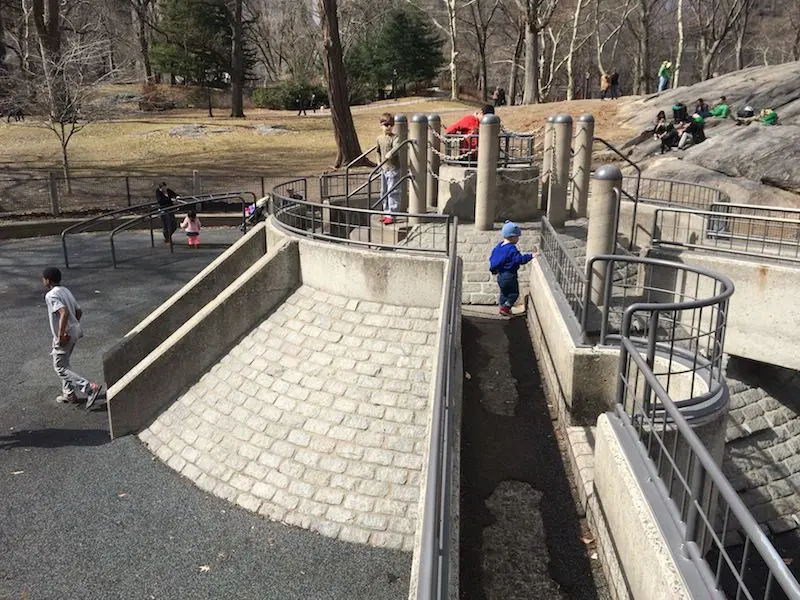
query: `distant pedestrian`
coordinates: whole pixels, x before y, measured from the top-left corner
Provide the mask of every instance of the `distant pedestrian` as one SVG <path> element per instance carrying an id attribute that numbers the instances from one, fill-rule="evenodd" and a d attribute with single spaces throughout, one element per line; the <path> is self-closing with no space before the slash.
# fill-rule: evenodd
<path id="1" fill-rule="evenodd" d="M 399 176 L 399 137 L 393 132 L 394 118 L 391 113 L 383 113 L 380 118 L 382 133 L 377 139 L 377 156 L 378 162 L 381 166 L 381 183 L 380 190 L 384 215 L 381 219 L 382 224 L 391 224 L 395 221 L 392 214 L 398 212 L 401 192 L 401 186 L 397 184 Z"/>
<path id="2" fill-rule="evenodd" d="M 610 79 L 608 73 L 602 72 L 600 78 L 600 99 L 603 100 L 605 99 L 609 91 L 610 87 Z"/>
<path id="3" fill-rule="evenodd" d="M 201 221 L 197 215 L 195 210 L 189 210 L 186 216 L 180 225 L 181 229 L 185 230 L 187 238 L 187 243 L 190 248 L 199 248 L 200 242 Z"/>
<path id="4" fill-rule="evenodd" d="M 71 370 L 70 359 L 78 340 L 83 336 L 81 325 L 82 310 L 70 290 L 61 285 L 61 272 L 57 267 L 44 268 L 41 279 L 47 291 L 45 298 L 52 337 L 52 352 L 54 369 L 61 382 L 62 394 L 56 398 L 57 403 L 76 404 L 82 402 L 78 395 L 78 389 L 86 398 L 85 408 L 89 409 L 94 405 L 102 391 L 102 386 L 91 381 Z"/>
<path id="5" fill-rule="evenodd" d="M 614 67 L 609 77 L 610 83 L 610 94 L 612 99 L 617 99 L 619 96 L 619 74 Z"/>
<path id="6" fill-rule="evenodd" d="M 162 210 L 160 215 L 162 223 L 162 232 L 165 244 L 170 244 L 172 235 L 177 229 L 177 223 L 173 212 L 166 210 L 173 206 L 173 200 L 178 197 L 175 192 L 167 186 L 166 182 L 162 182 L 158 187 L 156 191 L 156 200 L 158 205 Z"/>
<path id="7" fill-rule="evenodd" d="M 535 257 L 534 253 L 521 254 L 516 245 L 521 234 L 519 226 L 510 221 L 505 221 L 502 228 L 503 241 L 499 242 L 493 249 L 490 256 L 489 265 L 490 272 L 496 275 L 499 289 L 499 314 L 508 317 L 511 313 L 511 309 L 519 297 L 518 270 L 520 266 L 528 263 Z"/>
<path id="8" fill-rule="evenodd" d="M 307 116 L 306 107 L 302 95 L 298 95 L 295 101 L 298 110 L 297 115 L 298 116 L 302 115 Z"/>
<path id="9" fill-rule="evenodd" d="M 313 113 L 316 113 L 317 107 L 316 93 L 312 93 L 310 102 L 311 108 Z"/>
<path id="10" fill-rule="evenodd" d="M 671 81 L 672 75 L 672 63 L 669 61 L 663 61 L 659 69 L 658 74 L 658 92 L 664 91 L 668 88 Z"/>

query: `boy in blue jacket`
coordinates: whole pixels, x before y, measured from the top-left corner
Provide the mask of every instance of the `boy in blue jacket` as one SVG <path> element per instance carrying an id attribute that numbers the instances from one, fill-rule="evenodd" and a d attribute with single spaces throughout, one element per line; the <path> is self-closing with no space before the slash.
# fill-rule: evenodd
<path id="1" fill-rule="evenodd" d="M 532 253 L 523 254 L 515 247 L 521 234 L 519 226 L 510 221 L 506 221 L 502 228 L 503 241 L 499 242 L 493 249 L 490 256 L 489 267 L 491 273 L 497 275 L 497 282 L 500 290 L 499 299 L 499 315 L 510 316 L 511 308 L 519 297 L 518 270 L 520 266 L 529 263 L 536 255 Z"/>

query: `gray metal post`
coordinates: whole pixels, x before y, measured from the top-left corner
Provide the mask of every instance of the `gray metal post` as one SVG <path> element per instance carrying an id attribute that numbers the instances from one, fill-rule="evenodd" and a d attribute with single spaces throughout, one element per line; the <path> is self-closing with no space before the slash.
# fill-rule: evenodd
<path id="1" fill-rule="evenodd" d="M 412 117 L 409 129 L 409 137 L 414 141 L 409 150 L 409 169 L 411 176 L 409 191 L 409 213 L 422 214 L 426 212 L 427 158 L 428 122 L 426 115 L 417 114 Z M 420 221 L 418 217 L 408 219 L 410 224 L 418 224 Z"/>
<path id="2" fill-rule="evenodd" d="M 439 135 L 441 131 L 441 120 L 439 114 L 433 114 L 428 116 L 428 140 L 427 161 L 428 159 L 427 172 L 426 203 L 428 207 L 436 207 L 438 204 L 438 180 L 440 161 L 439 153 L 441 148 Z"/>
<path id="3" fill-rule="evenodd" d="M 49 172 L 48 177 L 48 183 L 51 212 L 52 216 L 60 216 L 60 211 L 59 195 L 56 175 L 54 172 Z"/>
<path id="4" fill-rule="evenodd" d="M 549 183 L 553 165 L 553 134 L 554 130 L 553 125 L 554 116 L 548 116 L 545 123 L 543 142 L 542 167 L 540 180 L 541 182 L 541 197 L 539 209 L 546 211 L 549 203 Z"/>
<path id="5" fill-rule="evenodd" d="M 200 175 L 198 170 L 192 170 L 192 194 L 196 196 L 201 193 L 201 184 Z"/>
<path id="6" fill-rule="evenodd" d="M 398 138 L 400 145 L 408 139 L 408 133 L 409 129 L 407 117 L 403 114 L 399 114 L 394 117 L 395 124 L 394 131 Z M 403 145 L 399 153 L 399 178 L 405 177 L 408 173 L 408 145 Z M 407 212 L 408 208 L 408 185 L 403 181 L 400 190 L 401 190 L 398 208 L 399 212 Z"/>
<path id="7" fill-rule="evenodd" d="M 496 197 L 497 163 L 499 148 L 500 119 L 497 115 L 489 114 L 482 117 L 479 130 L 477 175 L 475 209 L 475 229 L 487 231 L 493 229 Z"/>
<path id="8" fill-rule="evenodd" d="M 592 187 L 590 201 L 588 208 L 588 225 L 586 254 L 587 259 L 597 255 L 614 253 L 616 240 L 614 238 L 616 229 L 617 207 L 618 202 L 615 189 L 622 186 L 622 172 L 614 165 L 604 165 L 597 169 L 592 180 Z M 593 265 L 591 299 L 598 307 L 604 304 L 603 293 L 605 282 L 605 265 L 599 261 Z"/>
<path id="9" fill-rule="evenodd" d="M 547 215 L 550 222 L 554 227 L 560 227 L 564 225 L 567 217 L 567 192 L 569 181 L 569 170 L 572 135 L 572 117 L 566 113 L 555 116 L 553 123 L 553 169 L 550 175 L 549 184 Z"/>
<path id="10" fill-rule="evenodd" d="M 572 193 L 570 211 L 573 216 L 579 218 L 586 217 L 587 213 L 594 130 L 594 117 L 590 114 L 584 114 L 579 117 L 577 121 L 573 150 Z"/>

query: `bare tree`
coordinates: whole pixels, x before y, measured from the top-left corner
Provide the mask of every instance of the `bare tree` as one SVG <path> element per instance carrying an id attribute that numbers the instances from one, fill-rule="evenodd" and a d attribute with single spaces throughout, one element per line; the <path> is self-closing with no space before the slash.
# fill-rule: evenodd
<path id="1" fill-rule="evenodd" d="M 337 0 L 319 0 L 318 4 L 321 32 L 322 30 L 325 74 L 335 138 L 338 150 L 334 166 L 338 168 L 356 159 L 362 154 L 360 145 L 355 129 L 349 104 L 349 97 L 343 61 L 343 56 L 338 24 Z M 365 165 L 369 162 L 363 159 Z"/>
<path id="2" fill-rule="evenodd" d="M 575 87 L 574 66 L 575 56 L 579 50 L 591 37 L 591 33 L 587 34 L 585 28 L 588 20 L 582 11 L 589 5 L 589 0 L 576 0 L 573 17 L 569 48 L 566 63 L 567 84 L 566 91 L 566 100 L 573 100 Z"/>
<path id="3" fill-rule="evenodd" d="M 243 96 L 245 72 L 244 59 L 243 18 L 243 0 L 233 0 L 233 13 L 231 17 L 232 40 L 231 59 L 231 117 L 238 118 L 244 118 L 243 103 Z"/>
<path id="4" fill-rule="evenodd" d="M 743 16 L 752 0 L 716 0 L 712 2 L 705 0 L 692 0 L 689 5 L 694 15 L 699 35 L 699 45 L 701 64 L 700 71 L 701 79 L 706 80 L 712 76 L 714 65 L 723 42 Z"/>
<path id="5" fill-rule="evenodd" d="M 607 72 L 603 61 L 607 57 L 610 64 L 616 62 L 617 52 L 621 37 L 621 33 L 627 22 L 629 17 L 636 7 L 633 0 L 625 0 L 621 3 L 615 2 L 609 6 L 609 2 L 602 0 L 595 0 L 594 7 L 594 14 L 597 67 L 601 73 Z M 607 45 L 611 43 L 611 48 L 607 52 Z"/>
<path id="6" fill-rule="evenodd" d="M 468 16 L 463 19 L 468 28 L 469 35 L 474 39 L 479 61 L 479 86 L 484 102 L 488 97 L 488 66 L 487 53 L 490 34 L 495 18 L 499 12 L 500 0 L 472 0 L 468 5 Z"/>
<path id="7" fill-rule="evenodd" d="M 518 8 L 524 19 L 525 33 L 524 49 L 525 53 L 525 72 L 523 90 L 523 104 L 538 103 L 541 99 L 539 95 L 540 83 L 540 34 L 548 24 L 557 4 L 557 0 L 515 0 Z"/>
<path id="8" fill-rule="evenodd" d="M 677 21 L 677 35 L 678 33 L 677 46 L 675 60 L 675 67 L 673 77 L 673 87 L 677 88 L 679 85 L 680 76 L 681 72 L 683 55 L 685 50 L 684 11 L 684 0 L 678 0 L 676 15 Z"/>

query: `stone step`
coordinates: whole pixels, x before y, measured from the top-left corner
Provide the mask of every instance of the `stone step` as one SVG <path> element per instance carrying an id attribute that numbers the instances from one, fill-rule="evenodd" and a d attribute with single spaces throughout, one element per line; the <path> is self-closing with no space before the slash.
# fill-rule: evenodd
<path id="1" fill-rule="evenodd" d="M 434 309 L 397 306 L 355 300 L 302 286 L 145 430 L 139 436 L 156 455 L 202 489 L 270 518 L 347 541 L 411 552 L 416 528 L 422 465 L 425 451 L 438 331 L 438 312 Z"/>

